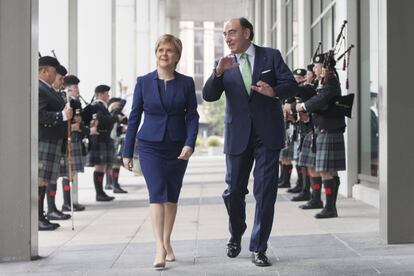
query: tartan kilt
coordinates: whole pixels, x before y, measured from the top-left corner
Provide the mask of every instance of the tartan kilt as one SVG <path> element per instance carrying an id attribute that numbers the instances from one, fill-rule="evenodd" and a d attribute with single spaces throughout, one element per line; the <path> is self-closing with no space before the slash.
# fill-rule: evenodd
<path id="1" fill-rule="evenodd" d="M 59 172 L 59 161 L 62 154 L 62 150 L 63 140 L 59 139 L 60 140 L 55 140 L 39 141 L 38 148 L 38 157 L 39 161 L 38 166 L 38 177 L 39 181 L 43 181 L 49 183 L 56 182 Z"/>
<path id="2" fill-rule="evenodd" d="M 91 139 L 91 145 L 87 158 L 87 166 L 104 165 L 112 165 L 114 153 L 114 144 L 112 138 L 108 141 L 97 141 L 93 139 Z"/>
<path id="3" fill-rule="evenodd" d="M 114 144 L 113 159 L 112 164 L 116 166 L 116 165 L 123 166 L 122 155 L 124 144 L 124 139 L 123 139 L 117 138 L 119 139 L 114 139 Z"/>
<path id="4" fill-rule="evenodd" d="M 309 133 L 305 135 L 302 146 L 302 148 L 299 154 L 298 164 L 299 166 L 303 166 L 311 168 L 315 168 L 315 154 L 312 150 L 312 132 L 309 132 Z"/>
<path id="5" fill-rule="evenodd" d="M 294 154 L 294 142 L 290 142 L 285 145 L 287 146 L 280 150 L 279 160 L 282 161 L 282 159 L 286 159 L 293 160 Z"/>
<path id="6" fill-rule="evenodd" d="M 72 139 L 72 173 L 84 172 L 85 161 L 85 157 L 82 154 L 82 144 L 81 140 L 76 140 Z M 68 176 L 68 157 L 67 153 L 63 155 L 62 154 L 60 161 L 60 171 L 59 176 Z"/>
<path id="7" fill-rule="evenodd" d="M 318 172 L 341 171 L 346 169 L 345 150 L 345 146 L 343 133 L 333 133 L 319 132 L 316 141 L 316 155 L 315 170 Z"/>

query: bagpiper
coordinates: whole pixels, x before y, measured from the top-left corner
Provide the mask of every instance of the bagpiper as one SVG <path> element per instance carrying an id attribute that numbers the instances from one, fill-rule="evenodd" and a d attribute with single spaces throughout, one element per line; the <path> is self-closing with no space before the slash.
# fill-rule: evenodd
<path id="1" fill-rule="evenodd" d="M 97 135 L 90 135 L 90 150 L 88 154 L 88 164 L 95 167 L 95 170 L 93 175 L 93 179 L 96 192 L 96 201 L 112 201 L 115 197 L 106 195 L 103 189 L 103 181 L 106 168 L 112 165 L 113 159 L 113 142 L 111 138 L 111 133 L 114 126 L 115 122 L 120 121 L 122 117 L 119 115 L 112 115 L 108 110 L 109 93 L 110 87 L 106 85 L 98 85 L 95 89 L 95 100 L 92 104 L 97 115 L 98 129 Z"/>
<path id="2" fill-rule="evenodd" d="M 66 127 L 66 121 L 72 117 L 72 109 L 66 105 L 62 97 L 53 89 L 52 85 L 56 78 L 58 68 L 60 64 L 56 58 L 48 56 L 39 57 L 39 143 L 38 147 L 39 155 L 39 173 L 38 171 L 39 200 L 38 204 L 39 210 L 39 219 L 38 228 L 40 231 L 47 230 L 54 230 L 58 228 L 59 224 L 50 222 L 44 215 L 44 200 L 47 187 L 49 196 L 54 197 L 53 185 L 56 185 L 56 181 L 58 177 L 59 169 L 59 161 L 62 153 L 65 149 L 63 141 L 66 139 L 67 132 Z M 51 208 L 48 211 L 49 215 L 56 211 Z"/>

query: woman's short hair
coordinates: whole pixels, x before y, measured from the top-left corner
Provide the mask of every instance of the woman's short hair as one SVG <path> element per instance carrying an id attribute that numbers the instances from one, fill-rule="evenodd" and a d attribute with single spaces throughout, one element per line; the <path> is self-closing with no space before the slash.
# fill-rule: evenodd
<path id="1" fill-rule="evenodd" d="M 170 34 L 165 34 L 158 38 L 158 39 L 155 45 L 155 53 L 156 53 L 160 45 L 164 43 L 169 43 L 173 45 L 177 52 L 180 60 L 181 56 L 182 50 L 182 43 L 180 39 Z"/>

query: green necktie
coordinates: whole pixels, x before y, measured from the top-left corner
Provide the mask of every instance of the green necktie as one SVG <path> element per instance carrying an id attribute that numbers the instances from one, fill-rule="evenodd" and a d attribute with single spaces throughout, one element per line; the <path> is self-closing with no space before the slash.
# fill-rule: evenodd
<path id="1" fill-rule="evenodd" d="M 252 82 L 252 74 L 251 65 L 247 54 L 246 53 L 242 53 L 239 59 L 244 61 L 243 63 L 241 73 L 242 71 L 242 76 L 245 87 L 248 93 L 249 94 L 250 94 Z"/>

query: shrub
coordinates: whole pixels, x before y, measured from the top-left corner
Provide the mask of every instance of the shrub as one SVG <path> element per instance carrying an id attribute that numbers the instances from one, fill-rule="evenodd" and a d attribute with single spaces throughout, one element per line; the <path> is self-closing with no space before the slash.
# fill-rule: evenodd
<path id="1" fill-rule="evenodd" d="M 202 142 L 200 137 L 198 135 L 196 141 L 195 146 L 198 147 L 200 146 Z"/>
<path id="2" fill-rule="evenodd" d="M 209 136 L 207 139 L 207 146 L 210 147 L 219 147 L 221 145 L 220 138 L 221 137 L 215 136 Z"/>

